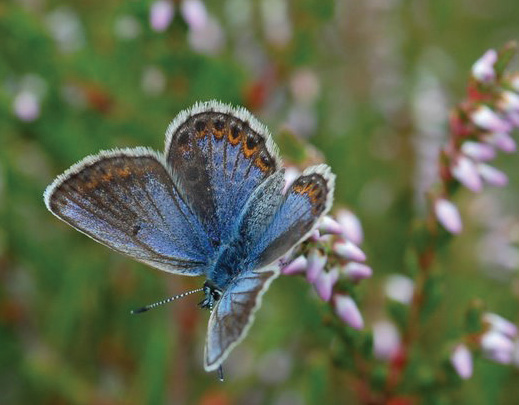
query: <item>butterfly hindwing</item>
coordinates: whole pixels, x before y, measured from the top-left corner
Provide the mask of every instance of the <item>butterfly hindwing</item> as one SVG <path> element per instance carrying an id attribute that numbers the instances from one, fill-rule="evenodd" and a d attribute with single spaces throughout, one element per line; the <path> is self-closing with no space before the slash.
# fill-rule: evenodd
<path id="1" fill-rule="evenodd" d="M 260 272 L 248 272 L 235 278 L 223 294 L 210 316 L 206 341 L 204 359 L 204 366 L 207 371 L 215 370 L 220 366 L 234 346 L 238 344 L 246 334 L 254 318 L 254 312 L 260 307 L 262 297 L 272 281 L 278 276 L 277 266 L 271 266 Z"/>
<path id="2" fill-rule="evenodd" d="M 174 184 L 161 156 L 144 148 L 105 152 L 85 158 L 56 179 L 45 191 L 45 202 L 49 210 L 65 222 L 99 242 L 117 251 L 165 271 L 187 275 L 205 275 L 205 267 L 211 248 L 200 222 L 180 197 L 178 190 Z"/>
<path id="3" fill-rule="evenodd" d="M 330 210 L 333 200 L 333 193 L 335 177 L 327 165 L 322 164 L 308 168 L 302 175 L 297 178 L 287 190 L 270 223 L 260 235 L 250 235 L 249 238 L 253 240 L 253 247 L 248 256 L 250 267 L 257 269 L 266 266 L 282 256 L 299 243 L 308 237 L 320 220 Z"/>
<path id="4" fill-rule="evenodd" d="M 235 109 L 227 105 L 212 101 L 199 104 L 179 115 L 168 128 L 166 144 L 166 159 L 172 169 L 176 182 L 185 192 L 185 198 L 204 224 L 213 242 L 219 244 L 225 243 L 232 237 L 232 230 L 240 213 L 249 197 L 262 182 L 280 168 L 280 160 L 275 146 L 266 128 L 244 109 Z"/>

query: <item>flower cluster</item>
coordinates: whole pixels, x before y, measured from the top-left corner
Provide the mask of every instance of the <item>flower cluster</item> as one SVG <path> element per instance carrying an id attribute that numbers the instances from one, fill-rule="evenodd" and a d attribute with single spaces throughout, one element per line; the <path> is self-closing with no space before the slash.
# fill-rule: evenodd
<path id="1" fill-rule="evenodd" d="M 501 58 L 506 58 L 506 49 L 502 55 L 493 50 L 489 50 L 472 66 L 472 76 L 468 90 L 468 98 L 451 114 L 450 127 L 452 134 L 449 144 L 442 152 L 440 160 L 440 173 L 444 188 L 434 199 L 434 210 L 437 218 L 447 231 L 456 234 L 462 231 L 462 222 L 456 206 L 448 200 L 447 196 L 453 182 L 457 182 L 474 192 L 481 192 L 484 183 L 495 186 L 504 186 L 509 182 L 506 174 L 487 163 L 496 157 L 496 150 L 510 153 L 516 151 L 516 144 L 511 135 L 513 129 L 519 127 L 519 76 L 506 74 L 495 67 Z"/>
<path id="2" fill-rule="evenodd" d="M 484 357 L 498 363 L 508 365 L 512 364 L 519 367 L 519 338 L 518 329 L 516 325 L 501 316 L 494 313 L 487 312 L 482 315 L 483 332 L 478 334 L 475 339 L 469 339 L 472 343 L 472 349 L 480 351 Z M 473 356 L 468 344 L 460 343 L 454 349 L 451 354 L 450 360 L 454 369 L 461 378 L 466 379 L 471 378 L 473 371 Z"/>
<path id="3" fill-rule="evenodd" d="M 337 290 L 336 286 L 339 281 L 343 281 L 355 284 L 364 279 L 371 277 L 372 273 L 372 268 L 365 264 L 366 256 L 359 246 L 363 239 L 362 227 L 358 218 L 349 210 L 341 209 L 335 217 L 324 216 L 315 232 L 300 247 L 296 252 L 282 259 L 282 273 L 286 275 L 304 274 L 307 281 L 313 285 L 318 295 L 322 300 L 332 303 L 338 316 L 346 323 L 356 329 L 362 329 L 364 325 L 364 320 L 352 295 Z M 293 179 L 293 174 L 291 170 L 287 170 L 287 184 Z"/>

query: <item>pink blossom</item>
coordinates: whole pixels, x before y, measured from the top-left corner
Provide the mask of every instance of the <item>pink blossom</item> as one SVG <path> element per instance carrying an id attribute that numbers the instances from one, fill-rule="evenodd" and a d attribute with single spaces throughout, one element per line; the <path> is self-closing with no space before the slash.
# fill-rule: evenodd
<path id="1" fill-rule="evenodd" d="M 339 276 L 339 273 L 336 267 L 327 272 L 321 272 L 317 278 L 314 283 L 316 290 L 321 299 L 325 301 L 329 301 L 332 295 L 333 287 L 337 281 Z"/>
<path id="2" fill-rule="evenodd" d="M 169 26 L 174 16 L 174 6 L 171 1 L 163 0 L 159 0 L 152 3 L 150 10 L 150 14 L 149 18 L 152 29 L 158 32 L 165 31 Z"/>
<path id="3" fill-rule="evenodd" d="M 349 241 L 341 241 L 341 240 L 334 243 L 333 248 L 334 252 L 338 255 L 345 259 L 357 261 L 362 262 L 366 260 L 366 256 L 364 252 L 357 246 L 353 243 Z"/>
<path id="4" fill-rule="evenodd" d="M 509 113 L 514 111 L 515 113 L 519 112 L 519 95 L 514 92 L 510 91 L 503 91 L 500 96 L 500 98 L 498 101 L 498 107 L 505 112 Z"/>
<path id="5" fill-rule="evenodd" d="M 301 172 L 296 168 L 292 166 L 290 166 L 285 168 L 284 177 L 285 181 L 285 185 L 283 189 L 283 194 L 284 194 L 296 179 L 300 176 Z"/>
<path id="6" fill-rule="evenodd" d="M 329 216 L 324 216 L 321 220 L 318 228 L 321 234 L 335 234 L 337 235 L 342 233 L 342 228 L 341 226 L 336 220 Z"/>
<path id="7" fill-rule="evenodd" d="M 464 156 L 458 156 L 457 160 L 451 170 L 452 175 L 466 187 L 470 190 L 474 192 L 479 192 L 483 189 L 483 184 L 478 172 L 476 165 L 472 160 Z"/>
<path id="8" fill-rule="evenodd" d="M 472 354 L 465 344 L 458 344 L 453 351 L 450 358 L 451 363 L 453 367 L 456 371 L 459 376 L 463 379 L 468 379 L 472 376 L 473 370 L 473 361 Z"/>
<path id="9" fill-rule="evenodd" d="M 483 129 L 493 132 L 508 132 L 512 129 L 511 124 L 504 119 L 486 105 L 480 105 L 472 112 L 471 117 L 472 121 L 478 126 Z"/>
<path id="10" fill-rule="evenodd" d="M 513 342 L 510 338 L 499 332 L 494 330 L 490 330 L 483 335 L 481 339 L 481 347 L 486 357 L 487 357 L 499 363 L 505 364 L 509 364 L 512 360 L 514 350 L 514 346 Z"/>
<path id="11" fill-rule="evenodd" d="M 353 281 L 358 281 L 364 279 L 370 278 L 373 272 L 371 267 L 361 263 L 354 262 L 350 262 L 341 269 L 341 274 L 347 278 Z"/>
<path id="12" fill-rule="evenodd" d="M 516 325 L 505 318 L 493 313 L 488 312 L 483 315 L 483 320 L 491 326 L 491 329 L 503 334 L 509 338 L 513 338 L 517 337 L 518 333 L 518 329 Z"/>
<path id="13" fill-rule="evenodd" d="M 510 153 L 516 151 L 516 144 L 512 137 L 506 132 L 494 132 L 487 134 L 485 134 L 483 139 L 488 143 L 505 152 Z"/>
<path id="14" fill-rule="evenodd" d="M 336 214 L 337 222 L 342 226 L 342 235 L 347 239 L 359 246 L 362 242 L 364 237 L 363 232 L 362 226 L 357 216 L 350 210 L 342 209 Z"/>
<path id="15" fill-rule="evenodd" d="M 395 356 L 400 348 L 401 340 L 399 332 L 395 325 L 391 322 L 386 320 L 380 320 L 382 321 L 375 322 L 373 326 L 373 348 L 375 357 L 382 360 L 389 360 Z"/>
<path id="16" fill-rule="evenodd" d="M 491 185 L 501 187 L 508 185 L 508 179 L 507 175 L 503 172 L 492 166 L 482 163 L 477 164 L 478 171 L 481 176 L 485 181 Z"/>
<path id="17" fill-rule="evenodd" d="M 405 276 L 397 274 L 395 274 L 388 277 L 385 284 L 385 292 L 387 297 L 403 304 L 409 304 L 412 300 L 414 292 L 414 285 L 413 281 L 409 278 Z"/>
<path id="18" fill-rule="evenodd" d="M 470 141 L 465 141 L 461 147 L 461 152 L 470 158 L 479 161 L 485 161 L 489 160 L 494 159 L 496 154 L 494 148 L 490 145 L 485 143 Z"/>
<path id="19" fill-rule="evenodd" d="M 356 329 L 362 329 L 364 326 L 364 322 L 361 314 L 354 300 L 350 296 L 346 295 L 340 295 L 338 294 L 334 296 L 335 310 L 338 316 L 346 323 L 352 327 Z"/>
<path id="20" fill-rule="evenodd" d="M 314 249 L 308 254 L 307 263 L 307 280 L 312 283 L 318 278 L 320 274 L 323 270 L 327 261 L 327 257 L 318 249 Z"/>
<path id="21" fill-rule="evenodd" d="M 435 214 L 438 220 L 446 230 L 454 234 L 459 234 L 462 230 L 462 223 L 461 218 L 459 212 L 457 208 L 453 203 L 445 199 L 441 198 L 436 200 L 434 204 L 434 208 Z"/>
<path id="22" fill-rule="evenodd" d="M 19 119 L 23 121 L 30 122 L 36 120 L 40 115 L 40 103 L 38 98 L 33 92 L 29 91 L 22 91 L 16 95 L 13 104 L 13 108 L 14 112 Z"/>
<path id="23" fill-rule="evenodd" d="M 184 0 L 181 5 L 181 13 L 184 19 L 189 26 L 193 30 L 200 29 L 207 23 L 208 15 L 207 11 L 203 2 L 199 0 Z"/>
<path id="24" fill-rule="evenodd" d="M 307 263 L 307 259 L 304 255 L 300 255 L 302 256 L 299 256 L 287 265 L 282 269 L 282 273 L 286 275 L 290 275 L 298 273 L 301 273 L 306 271 L 308 262 Z"/>
<path id="25" fill-rule="evenodd" d="M 490 49 L 479 59 L 476 61 L 472 67 L 472 74 L 475 79 L 479 81 L 484 83 L 488 83 L 494 81 L 496 76 L 494 69 L 494 65 L 497 60 L 498 56 L 496 50 Z"/>

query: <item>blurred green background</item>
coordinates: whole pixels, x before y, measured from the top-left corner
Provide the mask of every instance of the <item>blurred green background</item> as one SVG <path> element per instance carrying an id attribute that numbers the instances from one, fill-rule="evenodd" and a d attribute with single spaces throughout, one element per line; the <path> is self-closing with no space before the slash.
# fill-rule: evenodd
<path id="1" fill-rule="evenodd" d="M 425 211 L 423 192 L 435 178 L 435 153 L 446 137 L 447 110 L 462 99 L 471 64 L 485 52 L 519 36 L 519 7 L 516 0 L 427 1 L 233 0 L 175 3 L 171 24 L 150 21 L 151 0 L 104 1 L 1 0 L 0 15 L 0 404 L 273 404 L 356 403 L 349 375 L 333 367 L 329 357 L 337 342 L 321 320 L 326 310 L 301 278 L 281 278 L 271 287 L 248 338 L 232 353 L 226 364 L 227 382 L 219 383 L 214 375 L 203 372 L 202 353 L 208 312 L 198 310 L 192 297 L 140 316 L 131 316 L 129 310 L 200 285 L 204 280 L 186 279 L 158 272 L 107 250 L 56 219 L 45 209 L 41 194 L 53 178 L 81 158 L 103 149 L 144 145 L 162 151 L 166 125 L 181 110 L 200 100 L 216 99 L 247 107 L 275 133 L 287 162 L 299 163 L 295 142 L 302 139 L 318 148 L 337 175 L 336 206 L 347 205 L 356 212 L 365 227 L 365 248 L 376 276 L 360 286 L 359 295 L 368 334 L 373 322 L 386 317 L 383 286 L 386 275 L 405 272 L 404 253 L 412 221 Z M 519 318 L 518 241 L 519 158 L 505 155 L 495 163 L 510 175 L 510 186 L 501 190 L 488 190 L 476 197 L 463 190 L 458 196 L 466 231 L 441 256 L 436 271 L 441 283 L 438 308 L 421 335 L 416 372 L 409 376 L 411 387 L 426 381 L 461 332 L 464 312 L 472 298 L 482 299 L 490 310 L 517 322 Z M 477 360 L 474 377 L 456 390 L 427 392 L 426 403 L 513 404 L 519 396 L 519 369 Z"/>

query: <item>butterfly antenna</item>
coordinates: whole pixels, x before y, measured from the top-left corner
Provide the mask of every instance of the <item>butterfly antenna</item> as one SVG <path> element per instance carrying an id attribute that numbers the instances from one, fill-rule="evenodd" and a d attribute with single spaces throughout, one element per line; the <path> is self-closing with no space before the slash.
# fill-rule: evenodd
<path id="1" fill-rule="evenodd" d="M 194 290 L 185 292 L 181 294 L 173 296 L 163 300 L 145 306 L 131 311 L 131 314 L 135 314 L 142 313 L 154 308 L 168 303 L 173 301 L 184 297 L 198 292 L 202 292 L 204 288 L 200 288 Z"/>
<path id="2" fill-rule="evenodd" d="M 220 365 L 217 372 L 218 374 L 219 381 L 223 382 L 224 380 L 223 368 L 222 365 Z"/>

